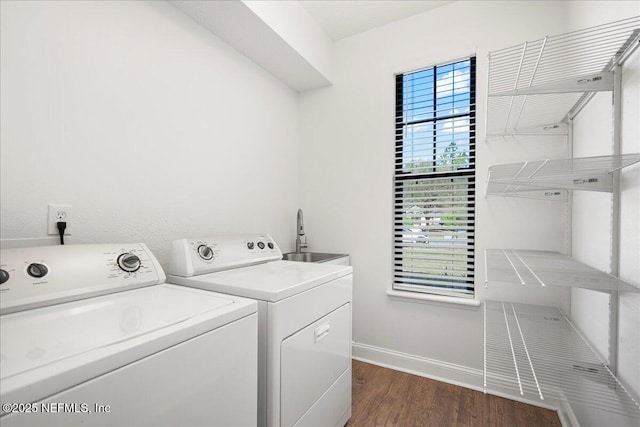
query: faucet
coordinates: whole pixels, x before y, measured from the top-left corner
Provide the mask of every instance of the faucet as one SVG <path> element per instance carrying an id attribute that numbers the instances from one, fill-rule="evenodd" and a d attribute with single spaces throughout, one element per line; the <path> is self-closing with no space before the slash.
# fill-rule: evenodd
<path id="1" fill-rule="evenodd" d="M 304 230 L 303 217 L 302 209 L 298 209 L 297 214 L 296 240 L 296 253 L 301 253 L 302 248 L 306 248 L 307 246 L 306 238 Z"/>

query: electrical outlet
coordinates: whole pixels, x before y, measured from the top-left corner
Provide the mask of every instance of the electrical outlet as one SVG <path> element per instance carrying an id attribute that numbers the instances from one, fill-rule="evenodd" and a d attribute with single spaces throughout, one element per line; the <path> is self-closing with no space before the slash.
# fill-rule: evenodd
<path id="1" fill-rule="evenodd" d="M 59 235 L 59 232 L 57 228 L 57 222 L 62 221 L 66 222 L 67 224 L 64 235 L 71 235 L 71 219 L 72 206 L 68 205 L 52 204 L 50 202 L 48 209 L 48 235 Z"/>

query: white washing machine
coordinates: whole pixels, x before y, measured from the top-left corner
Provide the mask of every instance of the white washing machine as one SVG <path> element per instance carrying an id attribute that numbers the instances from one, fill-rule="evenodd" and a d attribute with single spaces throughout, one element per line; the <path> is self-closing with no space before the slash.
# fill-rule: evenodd
<path id="1" fill-rule="evenodd" d="M 251 235 L 221 236 L 198 239 L 181 239 L 173 242 L 171 263 L 167 280 L 172 283 L 254 299 L 258 302 L 259 338 L 258 425 L 277 426 L 343 426 L 351 416 L 351 336 L 352 267 L 346 266 L 283 261 L 281 252 L 271 237 L 265 234 Z"/>
<path id="2" fill-rule="evenodd" d="M 72 245 L 2 250 L 0 254 L 0 398 L 1 404 L 0 422 L 1 426 L 233 426 L 256 425 L 257 367 L 257 305 L 253 300 L 164 284 L 165 274 L 152 254 L 144 244 L 109 244 L 105 245 Z"/>

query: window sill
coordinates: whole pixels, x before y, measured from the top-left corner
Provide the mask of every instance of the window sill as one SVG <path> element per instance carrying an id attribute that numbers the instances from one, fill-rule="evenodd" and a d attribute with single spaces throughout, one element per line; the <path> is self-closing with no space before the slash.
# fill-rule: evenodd
<path id="1" fill-rule="evenodd" d="M 469 298 L 461 298 L 428 294 L 393 290 L 387 290 L 386 292 L 389 297 L 416 301 L 433 302 L 444 303 L 475 307 L 480 307 L 481 302 L 477 300 Z"/>

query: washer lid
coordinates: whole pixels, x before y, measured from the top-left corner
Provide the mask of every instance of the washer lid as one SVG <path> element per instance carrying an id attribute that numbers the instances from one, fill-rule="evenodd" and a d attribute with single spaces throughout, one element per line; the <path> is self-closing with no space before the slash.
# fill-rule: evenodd
<path id="1" fill-rule="evenodd" d="M 2 401 L 31 402 L 149 355 L 256 312 L 258 306 L 254 301 L 164 284 L 0 316 L 0 373 Z"/>
<path id="2" fill-rule="evenodd" d="M 273 261 L 267 263 L 217 272 L 185 278 L 176 276 L 168 276 L 168 281 L 179 284 L 266 301 L 275 302 L 305 291 L 335 279 L 352 273 L 352 267 L 348 266 L 288 261 Z"/>

